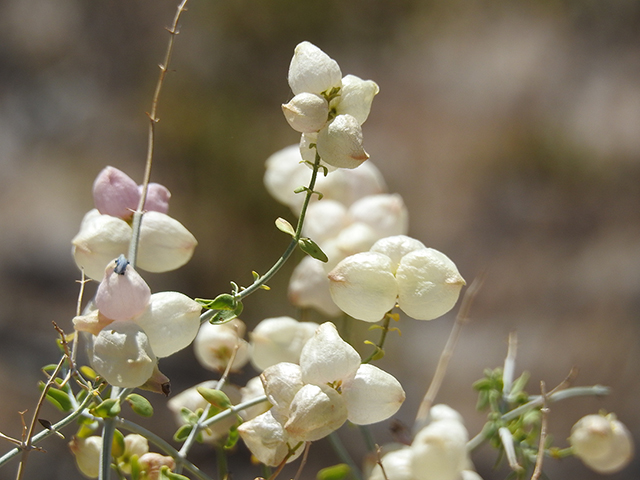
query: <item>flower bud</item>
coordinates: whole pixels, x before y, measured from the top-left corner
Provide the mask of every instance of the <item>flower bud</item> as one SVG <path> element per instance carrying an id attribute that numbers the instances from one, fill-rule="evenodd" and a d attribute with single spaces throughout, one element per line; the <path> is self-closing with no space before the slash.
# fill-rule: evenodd
<path id="1" fill-rule="evenodd" d="M 232 371 L 237 371 L 241 368 L 249 361 L 250 351 L 248 342 L 241 338 L 238 327 L 244 330 L 244 325 L 241 321 L 237 320 L 221 325 L 213 325 L 207 322 L 202 325 L 194 341 L 194 352 L 198 361 L 203 367 L 213 371 L 224 371 L 232 357 L 234 351 L 237 345 L 237 352 L 232 367 Z"/>
<path id="2" fill-rule="evenodd" d="M 456 420 L 441 420 L 432 423 L 418 432 L 411 446 L 413 453 L 411 460 L 413 470 L 416 480 L 458 480 L 462 470 L 466 467 L 467 455 L 466 444 L 468 440 L 468 434 L 464 426 Z"/>
<path id="3" fill-rule="evenodd" d="M 137 262 L 139 268 L 151 272 L 165 272 L 179 268 L 189 261 L 197 244 L 195 237 L 178 221 L 161 212 L 149 211 L 143 217 L 140 232 L 139 250 Z"/>
<path id="4" fill-rule="evenodd" d="M 365 122 L 370 112 L 372 102 L 375 95 L 380 92 L 377 84 L 371 80 L 363 80 L 354 75 L 349 74 L 342 78 L 342 87 L 340 96 L 335 99 L 337 112 L 339 114 L 348 114 L 353 116 L 361 125 Z"/>
<path id="5" fill-rule="evenodd" d="M 131 218 L 135 209 L 137 209 L 140 196 L 137 185 L 133 179 L 119 169 L 107 165 L 99 174 L 93 184 L 93 191 L 94 203 L 99 212 L 104 215 L 109 215 L 126 220 Z"/>
<path id="6" fill-rule="evenodd" d="M 329 274 L 331 296 L 336 305 L 349 315 L 357 319 L 370 322 L 376 322 L 382 319 L 385 313 L 394 307 L 398 293 L 398 286 L 395 278 L 391 270 L 391 259 L 385 255 L 375 252 L 362 252 L 346 258 L 339 263 Z"/>
<path id="7" fill-rule="evenodd" d="M 145 475 L 145 480 L 158 480 L 162 479 L 161 472 L 162 467 L 167 466 L 171 470 L 175 469 L 175 462 L 173 458 L 169 456 L 163 456 L 158 453 L 144 453 L 138 460 L 141 469 Z"/>
<path id="8" fill-rule="evenodd" d="M 319 324 L 311 322 L 300 322 L 290 317 L 277 317 L 263 320 L 256 326 L 250 336 L 252 349 L 251 362 L 257 370 L 262 370 L 281 362 L 298 363 L 301 351 L 306 342 L 313 336 Z"/>
<path id="9" fill-rule="evenodd" d="M 79 438 L 74 436 L 72 440 L 69 444 L 71 450 L 75 457 L 77 467 L 83 475 L 89 478 L 98 478 L 99 474 L 99 467 L 102 445 L 102 438 L 98 436 L 92 436 L 85 438 Z"/>
<path id="10" fill-rule="evenodd" d="M 334 167 L 351 169 L 356 167 L 369 158 L 369 156 L 365 151 L 363 145 L 362 129 L 357 120 L 353 116 L 346 114 L 336 116 L 325 128 L 318 133 L 317 142 L 317 149 L 318 153 L 324 162 Z"/>
<path id="11" fill-rule="evenodd" d="M 328 91 L 335 87 L 340 87 L 342 74 L 338 64 L 319 48 L 309 42 L 305 41 L 297 45 L 294 51 L 294 55 L 291 61 L 288 74 L 288 82 L 294 95 L 304 92 L 308 92 L 318 94 Z"/>
<path id="12" fill-rule="evenodd" d="M 169 205 L 169 201 L 171 197 L 170 191 L 164 186 L 154 182 L 148 184 L 147 195 L 144 206 L 144 211 L 154 211 L 166 214 L 168 213 Z M 138 190 L 141 196 L 142 190 L 142 185 L 138 186 Z"/>
<path id="13" fill-rule="evenodd" d="M 137 324 L 131 321 L 115 321 L 103 329 L 94 340 L 91 364 L 96 372 L 114 386 L 128 388 L 133 388 L 143 384 L 153 373 L 156 362 L 156 358 L 151 348 L 147 335 Z"/>
<path id="14" fill-rule="evenodd" d="M 290 126 L 295 130 L 302 133 L 307 133 L 316 132 L 322 129 L 327 122 L 329 113 L 329 105 L 323 96 L 307 92 L 303 92 L 296 95 L 286 104 L 282 105 L 282 109 L 286 119 Z"/>
<path id="15" fill-rule="evenodd" d="M 134 320 L 146 333 L 153 351 L 158 358 L 166 357 L 186 347 L 193 341 L 197 334 L 200 326 L 200 319 L 201 305 L 185 295 L 177 292 L 161 292 L 151 295 L 147 309 L 138 317 Z"/>
<path id="16" fill-rule="evenodd" d="M 410 317 L 421 320 L 431 320 L 443 315 L 453 308 L 458 299 L 461 288 L 466 284 L 452 261 L 444 254 L 434 249 L 427 248 L 416 250 L 402 257 L 396 273 L 398 288 L 398 303 L 401 309 Z"/>
<path id="17" fill-rule="evenodd" d="M 239 434 L 253 455 L 262 463 L 268 466 L 278 466 L 286 458 L 289 453 L 289 449 L 294 447 L 297 442 L 290 438 L 290 437 L 283 427 L 273 416 L 270 411 L 267 412 L 241 424 L 238 428 Z M 304 449 L 299 447 L 294 454 L 286 460 L 288 464 L 298 458 Z"/>
<path id="18" fill-rule="evenodd" d="M 147 439 L 143 436 L 138 434 L 129 434 L 124 437 L 125 450 L 123 455 L 118 458 L 118 467 L 126 474 L 131 474 L 131 464 L 130 466 L 131 457 L 135 455 L 139 458 L 150 451 Z"/>
<path id="19" fill-rule="evenodd" d="M 96 208 L 86 214 L 82 221 L 79 232 L 72 240 L 74 259 L 79 268 L 83 269 L 86 276 L 97 281 L 101 281 L 104 275 L 105 267 L 115 258 L 127 251 L 132 233 L 131 227 L 123 220 L 109 215 L 101 215 Z"/>
<path id="20" fill-rule="evenodd" d="M 616 419 L 614 414 L 605 415 L 592 414 L 581 418 L 573 427 L 569 440 L 576 456 L 580 458 L 587 466 L 598 473 L 611 474 L 619 471 L 629 464 L 633 456 L 633 441 L 630 433 L 624 425 Z"/>
<path id="21" fill-rule="evenodd" d="M 127 266 L 123 273 L 119 274 L 115 272 L 116 262 L 112 261 L 107 267 L 105 271 L 104 277 L 98 287 L 95 299 L 96 306 L 101 313 L 108 318 L 114 320 L 126 320 L 131 319 L 141 314 L 148 306 L 151 295 L 149 286 L 135 270 L 131 265 Z"/>

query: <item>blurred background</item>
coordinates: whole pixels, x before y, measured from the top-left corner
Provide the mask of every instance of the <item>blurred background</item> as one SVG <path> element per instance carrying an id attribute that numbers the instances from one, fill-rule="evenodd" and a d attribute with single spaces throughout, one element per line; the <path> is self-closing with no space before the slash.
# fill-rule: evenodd
<path id="1" fill-rule="evenodd" d="M 302 40 L 310 40 L 339 62 L 343 72 L 375 80 L 381 88 L 364 129 L 365 146 L 392 191 L 401 193 L 410 212 L 410 235 L 452 257 L 468 282 L 486 270 L 486 277 L 437 400 L 461 411 L 472 436 L 481 429 L 485 418 L 474 410 L 476 396 L 470 385 L 487 369 L 503 365 L 509 331 L 519 333 L 517 368 L 532 373 L 528 391 L 538 393 L 542 379 L 549 389 L 561 382 L 574 365 L 581 369 L 575 385 L 606 384 L 613 388 L 607 398 L 580 398 L 551 406 L 550 425 L 556 444 L 563 447 L 575 420 L 600 409 L 615 412 L 640 442 L 640 329 L 640 2 L 629 0 L 450 1 L 406 0 L 236 0 L 225 2 L 192 0 L 182 20 L 170 73 L 160 100 L 153 179 L 172 190 L 171 215 L 183 223 L 200 241 L 192 262 L 173 273 L 145 276 L 153 291 L 177 290 L 194 297 L 210 297 L 229 290 L 229 281 L 249 285 L 252 271 L 265 272 L 285 248 L 288 239 L 272 226 L 277 216 L 295 220 L 290 211 L 268 196 L 262 185 L 265 158 L 300 138 L 285 122 L 279 106 L 291 97 L 286 77 L 293 48 Z M 115 166 L 141 182 L 144 166 L 148 112 L 177 1 L 162 0 L 0 0 L 0 432 L 19 438 L 21 430 L 19 411 L 35 408 L 42 366 L 59 360 L 51 320 L 71 332 L 80 276 L 69 252 L 84 212 L 92 208 L 91 184 L 104 165 Z M 452 325 L 453 312 L 434 322 L 401 319 L 402 337 L 390 335 L 380 366 L 399 377 L 409 397 L 396 418 L 410 426 Z M 41 445 L 49 452 L 30 454 L 26 478 L 81 479 L 65 441 L 52 437 Z M 268 316 L 297 315 L 286 299 L 286 285 L 295 260 L 271 283 L 271 292 L 259 292 L 247 301 L 242 319 L 251 327 Z M 198 365 L 190 348 L 160 363 L 176 392 L 214 375 Z M 550 479 L 602 479 L 575 459 L 544 462 Z M 509 471 L 503 467 L 493 469 L 497 453 L 483 446 L 472 457 L 484 480 L 504 479 Z M 302 478 L 314 478 L 318 468 L 338 461 L 325 442 L 317 442 Z M 152 397 L 157 412 L 150 424 L 168 439 L 175 428 L 160 396 Z M 242 445 L 232 461 L 236 479 L 249 479 L 257 475 Z M 339 432 L 356 457 L 364 451 L 357 432 L 345 427 Z M 192 459 L 212 473 L 215 469 L 212 451 L 198 446 Z M 389 421 L 373 428 L 377 443 L 390 442 Z M 638 479 L 638 459 L 611 479 Z M 0 470 L 0 479 L 15 478 L 16 461 Z M 61 415 L 47 404 L 41 416 L 55 422 Z M 231 379 L 240 385 L 256 373 L 249 369 Z"/>

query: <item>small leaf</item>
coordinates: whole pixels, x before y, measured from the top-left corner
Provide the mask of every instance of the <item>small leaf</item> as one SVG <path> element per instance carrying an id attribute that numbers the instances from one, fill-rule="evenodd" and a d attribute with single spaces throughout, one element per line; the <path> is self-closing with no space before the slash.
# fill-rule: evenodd
<path id="1" fill-rule="evenodd" d="M 371 358 L 371 360 L 378 360 L 384 357 L 386 355 L 385 354 L 384 350 L 377 345 L 370 341 L 366 340 L 365 339 L 364 343 L 370 345 L 372 345 L 375 349 L 375 351 Z"/>
<path id="2" fill-rule="evenodd" d="M 62 391 L 55 388 L 49 388 L 46 396 L 47 400 L 51 403 L 62 412 L 68 412 L 73 409 L 73 405 L 68 394 Z M 39 387 L 42 392 L 45 385 L 43 381 L 39 382 Z"/>
<path id="3" fill-rule="evenodd" d="M 171 471 L 168 466 L 164 465 L 161 467 L 160 476 L 160 480 L 189 480 L 189 478 L 172 472 Z"/>
<path id="4" fill-rule="evenodd" d="M 97 406 L 91 409 L 90 412 L 95 416 L 103 418 L 116 417 L 120 412 L 121 408 L 118 399 L 109 399 L 105 400 Z"/>
<path id="5" fill-rule="evenodd" d="M 195 301 L 201 304 L 205 308 L 213 310 L 232 310 L 237 306 L 237 301 L 232 294 L 220 294 L 215 299 L 211 300 L 196 298 Z"/>
<path id="6" fill-rule="evenodd" d="M 321 469 L 316 476 L 317 480 L 341 480 L 347 478 L 351 473 L 350 467 L 346 464 L 342 463 Z"/>
<path id="7" fill-rule="evenodd" d="M 117 428 L 114 432 L 112 443 L 112 450 L 111 454 L 113 458 L 118 458 L 124 455 L 126 446 L 125 445 L 124 436 Z"/>
<path id="8" fill-rule="evenodd" d="M 237 443 L 240 437 L 237 425 L 235 425 L 230 428 L 228 437 L 226 442 L 223 448 L 226 450 L 231 450 Z"/>
<path id="9" fill-rule="evenodd" d="M 293 237 L 295 236 L 295 230 L 291 224 L 288 221 L 281 217 L 280 217 L 276 219 L 275 224 L 278 229 L 283 232 Z"/>
<path id="10" fill-rule="evenodd" d="M 233 311 L 227 310 L 219 310 L 210 320 L 210 324 L 223 324 L 228 322 L 239 316 L 243 310 L 243 304 L 240 302 L 238 302 L 236 307 Z"/>
<path id="11" fill-rule="evenodd" d="M 309 190 L 308 187 L 304 186 L 300 186 L 294 190 L 294 193 L 298 194 L 299 193 L 305 192 Z"/>
<path id="12" fill-rule="evenodd" d="M 129 404 L 134 412 L 144 417 L 151 417 L 154 412 L 153 407 L 149 401 L 144 397 L 138 394 L 133 393 L 133 394 L 128 395 L 125 399 Z"/>
<path id="13" fill-rule="evenodd" d="M 298 244 L 301 250 L 306 253 L 310 256 L 325 263 L 328 261 L 328 257 L 326 255 L 318 245 L 312 240 L 308 238 L 304 237 L 299 240 Z"/>
<path id="14" fill-rule="evenodd" d="M 88 366 L 81 366 L 79 370 L 82 375 L 89 380 L 94 381 L 95 381 L 98 376 L 98 375 L 93 369 Z"/>
<path id="15" fill-rule="evenodd" d="M 195 413 L 189 409 L 185 407 L 181 407 L 180 413 L 181 417 L 186 424 L 192 424 L 190 425 L 196 424 L 200 416 L 198 413 Z"/>
<path id="16" fill-rule="evenodd" d="M 231 402 L 226 394 L 219 390 L 202 387 L 196 387 L 199 394 L 210 404 L 219 411 L 224 410 L 232 406 Z"/>
<path id="17" fill-rule="evenodd" d="M 183 425 L 176 431 L 173 437 L 174 440 L 178 442 L 182 442 L 188 438 L 194 426 L 190 425 Z"/>

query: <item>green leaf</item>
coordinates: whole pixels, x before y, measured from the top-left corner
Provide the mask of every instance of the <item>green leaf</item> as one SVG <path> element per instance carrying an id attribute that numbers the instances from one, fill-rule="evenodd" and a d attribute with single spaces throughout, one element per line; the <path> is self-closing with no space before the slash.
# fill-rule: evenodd
<path id="1" fill-rule="evenodd" d="M 112 450 L 111 454 L 113 458 L 118 458 L 124 455 L 126 446 L 125 445 L 124 436 L 117 428 L 114 432 L 112 443 Z"/>
<path id="2" fill-rule="evenodd" d="M 176 432 L 173 437 L 174 441 L 180 442 L 185 441 L 189 436 L 194 426 L 190 425 L 182 425 Z"/>
<path id="3" fill-rule="evenodd" d="M 343 463 L 324 468 L 319 471 L 316 476 L 317 480 L 341 480 L 347 478 L 351 473 L 351 468 L 346 464 Z"/>
<path id="4" fill-rule="evenodd" d="M 310 256 L 325 263 L 328 261 L 328 257 L 326 255 L 318 245 L 312 240 L 308 238 L 304 237 L 299 240 L 298 244 L 301 250 L 306 253 Z"/>
<path id="5" fill-rule="evenodd" d="M 115 417 L 120 413 L 121 409 L 118 399 L 109 399 L 105 400 L 97 406 L 91 409 L 90 413 L 98 417 L 104 418 Z"/>
<path id="6" fill-rule="evenodd" d="M 210 404 L 219 411 L 225 410 L 233 405 L 226 394 L 219 390 L 202 387 L 196 387 L 199 394 Z"/>
<path id="7" fill-rule="evenodd" d="M 46 396 L 47 400 L 62 412 L 68 412 L 73 410 L 73 405 L 68 394 L 62 391 L 55 388 L 49 388 Z M 45 388 L 45 382 L 39 382 L 39 387 L 41 391 Z"/>
<path id="8" fill-rule="evenodd" d="M 525 371 L 513 382 L 512 388 L 510 393 L 515 396 L 516 395 L 523 391 L 527 384 L 530 377 L 529 373 Z"/>
<path id="9" fill-rule="evenodd" d="M 371 358 L 371 360 L 377 360 L 382 359 L 385 355 L 385 354 L 384 350 L 377 345 L 370 341 L 366 340 L 365 339 L 364 343 L 372 346 L 375 348 L 375 352 Z"/>
<path id="10" fill-rule="evenodd" d="M 283 232 L 293 237 L 295 236 L 295 230 L 291 224 L 285 219 L 281 217 L 280 217 L 276 219 L 275 224 L 278 229 Z"/>
<path id="11" fill-rule="evenodd" d="M 82 375 L 89 380 L 94 381 L 95 381 L 98 376 L 98 375 L 93 369 L 88 366 L 81 366 L 79 370 Z"/>
<path id="12" fill-rule="evenodd" d="M 172 472 L 171 471 L 166 465 L 165 465 L 161 467 L 160 476 L 160 480 L 189 480 L 189 478 Z"/>
<path id="13" fill-rule="evenodd" d="M 223 324 L 228 322 L 238 317 L 242 313 L 243 309 L 243 305 L 241 302 L 237 302 L 237 307 L 233 310 L 219 310 L 210 320 L 210 324 Z"/>
<path id="14" fill-rule="evenodd" d="M 124 399 L 129 403 L 132 410 L 139 415 L 146 417 L 150 417 L 153 415 L 154 411 L 153 407 L 149 401 L 144 397 L 138 394 L 133 393 L 129 395 Z"/>
<path id="15" fill-rule="evenodd" d="M 238 425 L 235 425 L 230 428 L 228 437 L 226 442 L 223 448 L 226 450 L 230 450 L 235 446 L 238 441 L 240 437 L 239 435 L 238 426 L 240 424 L 236 424 Z M 238 422 L 241 423 L 243 422 Z"/>
<path id="16" fill-rule="evenodd" d="M 234 310 L 237 304 L 237 301 L 233 295 L 229 294 L 220 294 L 215 299 L 211 300 L 196 298 L 195 301 L 201 304 L 205 308 L 212 310 Z"/>

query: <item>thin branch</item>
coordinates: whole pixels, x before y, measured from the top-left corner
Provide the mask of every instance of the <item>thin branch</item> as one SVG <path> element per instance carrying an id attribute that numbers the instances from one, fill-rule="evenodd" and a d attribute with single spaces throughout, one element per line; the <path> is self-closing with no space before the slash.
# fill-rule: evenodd
<path id="1" fill-rule="evenodd" d="M 542 473 L 542 468 L 545 450 L 545 446 L 547 435 L 547 428 L 548 414 L 549 410 L 546 401 L 547 398 L 545 382 L 541 380 L 541 395 L 543 399 L 543 406 L 541 410 L 541 427 L 538 451 L 535 468 L 531 480 L 538 480 Z"/>
<path id="2" fill-rule="evenodd" d="M 308 457 L 309 449 L 310 451 L 311 442 L 306 442 L 301 462 L 297 472 L 293 480 L 299 480 L 300 477 L 304 467 L 306 464 Z"/>
<path id="3" fill-rule="evenodd" d="M 427 421 L 430 409 L 433 404 L 447 371 L 448 365 L 457 344 L 462 327 L 469 321 L 469 313 L 472 304 L 484 280 L 484 275 L 479 275 L 471 284 L 465 293 L 457 316 L 449 337 L 444 349 L 441 355 L 431 383 L 420 405 L 415 421 L 414 428 L 418 429 Z"/>

